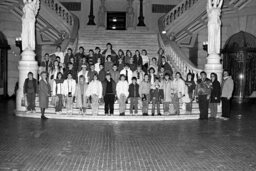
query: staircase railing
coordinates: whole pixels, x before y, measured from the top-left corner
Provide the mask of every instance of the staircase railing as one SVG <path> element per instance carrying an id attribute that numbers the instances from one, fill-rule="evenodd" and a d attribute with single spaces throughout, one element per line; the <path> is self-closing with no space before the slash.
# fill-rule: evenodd
<path id="1" fill-rule="evenodd" d="M 73 46 L 77 39 L 79 27 L 79 19 L 65 8 L 58 0 L 44 0 L 41 2 L 50 9 L 57 15 L 59 20 L 63 21 L 65 29 L 69 31 L 69 36 L 67 39 L 64 34 L 62 38 L 63 39 L 62 46 L 63 50 L 64 49 L 68 46 Z"/>
<path id="2" fill-rule="evenodd" d="M 165 54 L 170 62 L 173 66 L 177 70 L 182 73 L 183 79 L 188 73 L 192 73 L 198 76 L 202 70 L 197 68 L 189 59 L 186 55 L 180 48 L 177 44 L 176 42 L 170 40 L 166 35 L 167 34 L 162 34 L 162 31 L 164 31 L 164 17 L 161 17 L 158 22 L 160 32 L 158 37 L 159 39 L 159 46 L 165 50 Z"/>
<path id="3" fill-rule="evenodd" d="M 169 12 L 164 16 L 163 22 L 164 24 L 165 22 L 164 27 L 166 31 L 166 28 L 170 26 L 171 24 L 177 20 L 178 20 L 181 15 L 182 14 L 189 10 L 192 6 L 196 5 L 196 3 L 197 1 L 201 1 L 202 0 L 184 0 L 181 2 Z"/>

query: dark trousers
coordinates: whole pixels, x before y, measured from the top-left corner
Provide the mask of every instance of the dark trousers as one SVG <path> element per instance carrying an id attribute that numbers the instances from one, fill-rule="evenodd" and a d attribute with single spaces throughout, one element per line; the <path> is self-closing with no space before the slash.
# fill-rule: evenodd
<path id="1" fill-rule="evenodd" d="M 61 94 L 57 94 L 57 95 L 59 99 L 59 101 L 57 103 L 55 108 L 56 112 L 58 112 L 62 111 L 63 105 L 63 98 L 62 100 L 63 96 Z"/>
<path id="2" fill-rule="evenodd" d="M 199 94 L 198 99 L 200 114 L 200 119 L 208 119 L 208 113 L 209 101 L 207 99 L 207 95 L 200 95 Z"/>
<path id="3" fill-rule="evenodd" d="M 107 94 L 104 96 L 105 108 L 105 114 L 108 114 L 110 110 L 110 114 L 113 114 L 114 110 L 115 95 L 113 94 Z"/>
<path id="4" fill-rule="evenodd" d="M 226 117 L 229 118 L 230 116 L 230 100 L 224 97 L 220 98 L 222 99 L 222 117 Z"/>
<path id="5" fill-rule="evenodd" d="M 27 106 L 28 104 L 27 109 L 28 111 L 33 110 L 35 110 L 35 93 L 27 93 Z"/>

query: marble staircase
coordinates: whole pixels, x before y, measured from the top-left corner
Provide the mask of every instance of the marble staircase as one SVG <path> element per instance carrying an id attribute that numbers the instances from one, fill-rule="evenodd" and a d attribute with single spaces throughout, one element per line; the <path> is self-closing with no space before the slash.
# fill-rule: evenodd
<path id="1" fill-rule="evenodd" d="M 103 51 L 106 47 L 106 45 L 109 41 L 113 46 L 113 48 L 116 52 L 117 53 L 119 49 L 120 49 L 124 50 L 122 51 L 131 50 L 134 55 L 135 50 L 140 50 L 145 49 L 148 51 L 148 55 L 151 56 L 156 56 L 159 47 L 157 39 L 157 34 L 155 33 L 144 31 L 129 30 L 125 31 L 119 31 L 105 30 L 94 28 L 96 29 L 86 29 L 81 28 L 79 32 L 79 35 L 78 46 L 82 46 L 84 47 L 86 52 L 90 49 L 95 49 L 96 46 L 100 47 Z"/>

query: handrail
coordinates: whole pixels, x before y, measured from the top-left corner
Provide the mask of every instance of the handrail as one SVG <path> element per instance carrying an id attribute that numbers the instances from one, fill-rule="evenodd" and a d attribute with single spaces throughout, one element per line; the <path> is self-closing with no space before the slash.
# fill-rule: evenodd
<path id="1" fill-rule="evenodd" d="M 74 24 L 74 19 L 73 14 L 68 11 L 59 1 L 55 0 L 43 0 L 42 2 L 51 9 L 61 18 L 68 24 L 71 26 L 75 25 Z"/>
<path id="2" fill-rule="evenodd" d="M 168 59 L 174 66 L 180 73 L 181 71 L 182 76 L 185 77 L 188 73 L 192 73 L 198 76 L 202 70 L 197 68 L 186 56 L 187 55 L 183 52 L 182 51 L 175 42 L 170 40 L 165 34 L 161 34 L 164 29 L 164 23 L 163 25 L 164 16 L 161 16 L 158 21 L 159 29 L 160 33 L 159 34 L 159 45 L 165 50 L 165 54 Z"/>
<path id="3" fill-rule="evenodd" d="M 202 1 L 200 0 L 184 0 L 177 5 L 170 11 L 165 15 L 163 19 L 164 27 L 165 29 L 180 17 L 181 15 L 182 14 L 190 9 L 191 7 L 195 5 L 197 1 Z"/>

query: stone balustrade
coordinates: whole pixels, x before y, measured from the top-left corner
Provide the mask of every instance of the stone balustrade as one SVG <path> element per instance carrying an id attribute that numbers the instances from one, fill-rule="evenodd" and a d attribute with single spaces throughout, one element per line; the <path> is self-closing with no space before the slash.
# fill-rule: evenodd
<path id="1" fill-rule="evenodd" d="M 182 74 L 183 78 L 186 78 L 186 76 L 188 73 L 192 73 L 196 75 L 194 76 L 198 76 L 202 70 L 197 68 L 181 50 L 178 46 L 176 42 L 170 40 L 166 34 L 164 34 L 160 33 L 164 30 L 164 23 L 163 21 L 165 16 L 164 16 L 160 18 L 158 22 L 160 32 L 158 37 L 159 41 L 160 47 L 164 49 L 165 53 L 166 56 L 169 62 L 172 66 L 173 67 Z"/>
<path id="2" fill-rule="evenodd" d="M 68 24 L 71 26 L 73 26 L 74 22 L 74 20 L 73 16 L 59 1 L 55 0 L 43 0 L 42 2 L 51 9 L 61 18 Z"/>
<path id="3" fill-rule="evenodd" d="M 196 5 L 197 2 L 201 0 L 184 0 L 182 1 L 175 7 L 169 12 L 165 15 L 163 20 L 165 28 L 172 24 L 175 20 L 176 20 L 184 13 L 189 10 L 192 6 Z"/>

